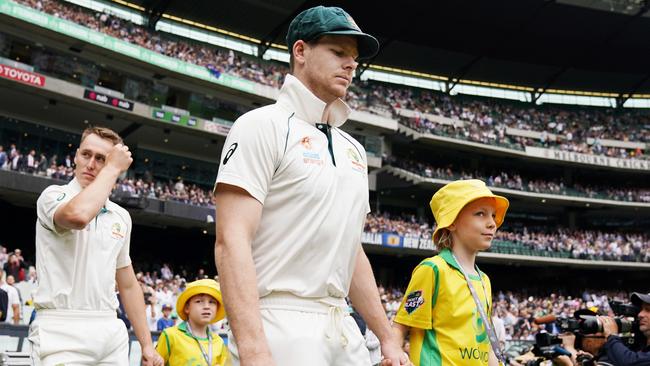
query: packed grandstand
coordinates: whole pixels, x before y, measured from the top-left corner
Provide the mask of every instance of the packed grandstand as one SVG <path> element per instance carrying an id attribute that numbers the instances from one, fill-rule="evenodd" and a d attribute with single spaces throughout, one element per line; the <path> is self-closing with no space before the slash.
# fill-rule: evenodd
<path id="1" fill-rule="evenodd" d="M 650 113 L 645 109 L 543 104 L 451 93 L 361 78 L 350 89 L 345 100 L 355 112 L 348 130 L 367 148 L 372 206 L 364 227 L 363 240 L 380 284 L 380 296 L 389 319 L 395 315 L 411 270 L 419 261 L 438 252 L 430 240 L 435 226 L 427 202 L 438 188 L 452 180 L 477 178 L 512 200 L 511 213 L 486 254 L 479 259 L 506 280 L 511 269 L 517 273 L 541 273 L 550 282 L 522 287 L 521 282 L 493 281 L 494 316 L 503 320 L 505 345 L 532 342 L 540 327 L 533 318 L 549 314 L 572 316 L 577 309 L 592 308 L 603 314 L 613 314 L 607 299 L 624 300 L 640 284 L 650 268 L 650 196 L 649 175 Z M 135 234 L 141 227 L 148 235 L 136 237 L 131 245 L 140 284 L 154 301 L 146 309 L 151 332 L 156 332 L 163 305 L 175 306 L 177 296 L 189 280 L 219 276 L 210 253 L 214 239 L 212 190 L 226 133 L 239 115 L 273 100 L 289 69 L 286 63 L 258 58 L 229 48 L 145 27 L 117 11 L 100 11 L 63 0 L 0 0 L 2 18 L 12 20 L 0 28 L 0 88 L 7 97 L 0 104 L 0 208 L 15 227 L 0 236 L 0 265 L 7 273 L 7 282 L 19 289 L 21 314 L 18 324 L 28 325 L 31 315 L 31 293 L 36 282 L 33 233 L 35 199 L 44 187 L 72 180 L 75 148 L 83 128 L 91 124 L 104 124 L 121 132 L 134 152 L 134 164 L 114 186 L 112 198 L 130 209 L 134 218 Z M 174 255 L 182 236 L 166 237 L 165 230 L 190 232 L 182 255 Z M 172 62 L 199 67 L 201 78 L 170 69 Z M 593 276 L 593 282 L 573 282 L 553 268 L 569 268 L 572 275 Z M 155 62 L 138 59 L 146 51 L 167 57 Z M 42 86 L 10 73 L 44 77 Z M 228 320 L 215 325 L 214 330 L 223 333 Z M 120 40 L 119 46 L 106 47 L 107 40 Z M 203 256 L 199 264 L 192 262 L 192 253 Z M 630 282 L 612 281 L 612 277 L 628 278 Z"/>

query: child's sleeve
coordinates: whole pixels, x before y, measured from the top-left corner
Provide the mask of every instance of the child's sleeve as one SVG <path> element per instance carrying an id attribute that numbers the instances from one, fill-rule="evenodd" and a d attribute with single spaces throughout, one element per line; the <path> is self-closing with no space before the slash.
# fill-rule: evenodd
<path id="1" fill-rule="evenodd" d="M 168 365 L 169 360 L 169 356 L 171 352 L 170 348 L 170 343 L 169 338 L 166 332 L 164 330 L 160 335 L 157 342 L 156 346 L 156 350 L 159 355 L 163 358 L 165 366 L 166 365 Z"/>
<path id="2" fill-rule="evenodd" d="M 439 276 L 436 264 L 429 260 L 425 260 L 414 269 L 411 279 L 394 321 L 400 324 L 411 327 L 422 329 L 432 329 L 432 313 L 437 297 Z"/>

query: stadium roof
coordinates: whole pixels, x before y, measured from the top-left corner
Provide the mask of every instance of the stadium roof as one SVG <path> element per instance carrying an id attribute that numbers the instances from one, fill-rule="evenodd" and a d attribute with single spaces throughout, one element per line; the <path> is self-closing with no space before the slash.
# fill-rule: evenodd
<path id="1" fill-rule="evenodd" d="M 650 93 L 650 44 L 646 41 L 650 31 L 650 19 L 646 15 L 649 6 L 637 0 L 616 0 L 626 12 L 606 8 L 603 4 L 614 2 L 601 0 L 515 0 L 481 1 L 467 0 L 386 2 L 354 1 L 274 0 L 246 0 L 217 2 L 206 0 L 133 0 L 129 2 L 154 10 L 154 14 L 165 13 L 252 37 L 267 42 L 283 44 L 289 21 L 301 10 L 319 4 L 341 6 L 351 14 L 363 30 L 378 37 L 383 48 L 372 64 L 416 71 L 459 79 L 511 84 L 538 88 L 642 94 Z"/>

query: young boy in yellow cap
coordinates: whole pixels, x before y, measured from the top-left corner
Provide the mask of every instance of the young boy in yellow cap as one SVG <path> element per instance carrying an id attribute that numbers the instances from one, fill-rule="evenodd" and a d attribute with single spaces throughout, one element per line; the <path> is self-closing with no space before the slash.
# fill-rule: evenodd
<path id="1" fill-rule="evenodd" d="M 176 326 L 165 329 L 159 337 L 156 349 L 168 366 L 204 365 L 213 366 L 221 366 L 225 365 L 228 353 L 223 341 L 219 335 L 213 334 L 209 331 L 209 325 L 225 318 L 225 310 L 219 285 L 216 281 L 208 278 L 188 283 L 186 288 L 179 296 L 177 301 L 176 310 L 183 322 Z"/>
<path id="2" fill-rule="evenodd" d="M 444 185 L 433 197 L 430 204 L 437 226 L 432 239 L 440 251 L 438 255 L 424 260 L 414 269 L 410 282 L 393 324 L 394 330 L 402 340 L 410 333 L 410 360 L 417 366 L 496 366 L 502 358 L 491 323 L 491 288 L 488 276 L 479 270 L 475 263 L 477 253 L 490 247 L 497 229 L 503 222 L 509 203 L 506 198 L 494 195 L 481 180 L 460 180 Z"/>

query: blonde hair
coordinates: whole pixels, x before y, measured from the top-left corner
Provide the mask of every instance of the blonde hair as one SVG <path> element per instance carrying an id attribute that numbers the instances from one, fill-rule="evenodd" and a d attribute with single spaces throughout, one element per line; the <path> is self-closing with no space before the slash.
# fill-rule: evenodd
<path id="1" fill-rule="evenodd" d="M 86 137 L 92 134 L 96 135 L 103 139 L 111 141 L 114 145 L 121 144 L 123 141 L 121 137 L 114 131 L 108 128 L 103 127 L 93 126 L 94 127 L 89 127 L 84 130 L 82 134 L 81 142 L 83 142 Z"/>
<path id="2" fill-rule="evenodd" d="M 446 228 L 442 228 L 439 232 L 438 236 L 434 243 L 438 249 L 438 250 L 449 249 L 451 250 L 453 245 L 453 239 L 450 231 Z"/>

